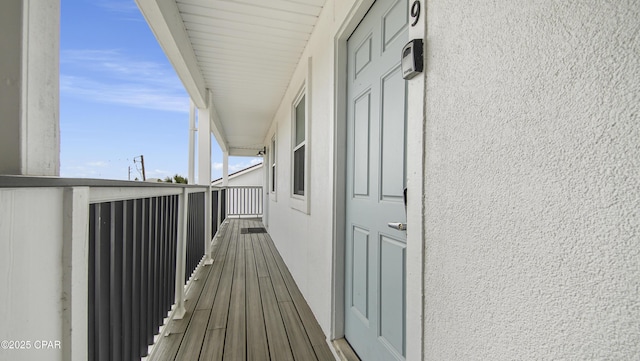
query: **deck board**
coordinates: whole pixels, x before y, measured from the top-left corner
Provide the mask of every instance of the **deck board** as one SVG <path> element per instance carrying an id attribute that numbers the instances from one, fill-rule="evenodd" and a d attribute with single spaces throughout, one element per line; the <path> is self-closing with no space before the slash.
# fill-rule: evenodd
<path id="1" fill-rule="evenodd" d="M 247 325 L 253 325 L 247 328 L 247 360 L 253 360 L 257 361 L 269 359 L 268 346 L 264 324 L 264 314 L 262 308 L 262 301 L 260 295 L 254 248 L 254 238 L 249 236 L 245 242 L 246 264 L 246 283 L 247 303 L 246 311 Z"/>
<path id="2" fill-rule="evenodd" d="M 227 328 L 223 358 L 225 360 L 233 360 L 242 361 L 246 360 L 246 310 L 245 303 L 246 299 L 245 284 L 245 278 L 244 235 L 238 235 L 236 251 L 236 259 L 232 282 L 232 288 L 226 329 Z"/>
<path id="3" fill-rule="evenodd" d="M 282 275 L 284 283 L 289 291 L 291 297 L 305 327 L 312 345 L 322 345 L 326 344 L 326 339 L 324 334 L 311 310 L 299 289 L 298 289 L 294 279 L 288 270 L 283 260 L 272 242 L 267 242 L 277 265 Z"/>
<path id="4" fill-rule="evenodd" d="M 218 288 L 224 265 L 229 244 L 229 239 L 227 238 L 225 242 L 224 238 L 221 242 L 217 242 L 214 244 L 213 263 L 211 273 L 208 278 L 205 287 L 196 307 L 196 309 L 212 309 L 216 293 Z M 224 237 L 230 237 L 231 232 L 226 232 Z"/>
<path id="5" fill-rule="evenodd" d="M 183 319 L 171 321 L 165 328 L 165 337 L 159 337 L 148 360 L 275 360 L 279 361 L 296 360 L 335 360 L 326 342 L 326 338 L 268 234 L 241 234 L 239 229 L 250 227 L 264 227 L 258 219 L 228 219 L 220 230 L 213 247 L 213 264 L 199 268 L 188 291 L 187 313 Z"/>
<path id="6" fill-rule="evenodd" d="M 207 324 L 207 310 L 196 310 L 193 314 L 192 320 L 189 325 L 179 349 L 176 358 L 178 360 L 195 360 L 199 358 L 200 353 L 204 338 Z"/>
<path id="7" fill-rule="evenodd" d="M 228 238 L 225 237 L 229 243 L 227 250 L 225 262 L 217 292 L 215 297 L 209 322 L 208 329 L 226 328 L 228 312 L 229 312 L 229 302 L 231 295 L 233 276 L 235 266 L 238 230 L 236 226 L 229 225 L 227 230 L 232 236 Z M 231 242 L 232 237 L 234 241 Z"/>
<path id="8" fill-rule="evenodd" d="M 154 361 L 171 360 L 175 359 L 184 338 L 188 326 L 191 321 L 194 311 L 193 307 L 201 295 L 203 286 L 209 274 L 211 267 L 205 266 L 198 269 L 191 286 L 187 291 L 186 298 L 194 301 L 185 303 L 185 308 L 187 311 L 182 319 L 171 321 L 165 328 L 157 343 L 159 347 L 154 347 L 154 351 L 148 358 L 149 361 Z"/>
<path id="9" fill-rule="evenodd" d="M 287 361 L 294 360 L 290 345 L 284 325 L 283 320 L 277 301 L 271 281 L 270 277 L 260 277 L 259 282 L 265 320 L 265 324 L 268 340 L 271 360 L 280 360 Z"/>
<path id="10" fill-rule="evenodd" d="M 258 238 L 261 245 L 266 262 L 270 277 L 272 281 L 274 289 L 278 302 L 284 302 L 291 301 L 291 297 L 283 278 L 278 267 L 275 259 L 272 253 L 269 248 L 267 236 L 264 234 L 258 234 Z"/>
<path id="11" fill-rule="evenodd" d="M 207 330 L 201 352 L 200 356 L 199 361 L 207 361 L 222 360 L 224 346 L 225 332 L 226 330 L 222 328 L 214 329 Z"/>
<path id="12" fill-rule="evenodd" d="M 292 302 L 281 302 L 279 303 L 285 326 L 295 360 L 308 360 L 310 361 L 317 360 L 315 353 L 309 339 L 306 334 L 304 327 Z"/>

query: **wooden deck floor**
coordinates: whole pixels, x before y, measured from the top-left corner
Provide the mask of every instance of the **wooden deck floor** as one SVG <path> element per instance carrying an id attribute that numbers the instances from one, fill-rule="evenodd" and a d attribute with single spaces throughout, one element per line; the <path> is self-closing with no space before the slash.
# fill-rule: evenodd
<path id="1" fill-rule="evenodd" d="M 147 360 L 161 361 L 174 360 L 231 360 L 235 361 L 250 360 L 296 360 L 313 361 L 335 360 L 325 340 L 325 336 L 267 233 L 241 234 L 241 228 L 251 228 L 264 227 L 259 220 L 233 219 L 226 222 L 221 229 L 221 235 L 213 245 L 214 264 L 200 268 L 186 296 L 187 313 L 183 319 L 171 321 L 165 328 Z"/>

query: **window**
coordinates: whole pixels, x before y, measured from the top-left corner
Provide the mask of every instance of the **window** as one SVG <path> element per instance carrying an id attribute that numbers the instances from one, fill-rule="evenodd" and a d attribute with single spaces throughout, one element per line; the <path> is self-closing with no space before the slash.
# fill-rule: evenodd
<path id="1" fill-rule="evenodd" d="M 289 203 L 290 207 L 305 214 L 310 214 L 311 174 L 311 154 L 312 150 L 311 143 L 312 119 L 311 119 L 313 99 L 311 92 L 311 70 L 312 60 L 309 56 L 307 63 L 307 69 L 306 78 L 302 81 L 297 94 L 292 99 L 290 107 L 290 134 L 291 145 L 289 149 L 290 161 L 289 172 L 285 172 L 289 175 L 290 188 L 289 195 Z"/>
<path id="2" fill-rule="evenodd" d="M 275 134 L 271 141 L 270 153 L 271 181 L 271 192 L 274 193 L 276 192 L 276 145 Z"/>
<path id="3" fill-rule="evenodd" d="M 294 123 L 294 128 L 293 132 L 294 136 L 293 149 L 293 195 L 305 196 L 305 157 L 306 135 L 306 97 L 304 92 L 295 104 Z"/>

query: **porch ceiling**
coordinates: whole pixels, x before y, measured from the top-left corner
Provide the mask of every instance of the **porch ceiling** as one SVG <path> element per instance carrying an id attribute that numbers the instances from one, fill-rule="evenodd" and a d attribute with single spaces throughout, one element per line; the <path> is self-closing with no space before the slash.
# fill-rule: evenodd
<path id="1" fill-rule="evenodd" d="M 207 107 L 209 94 L 215 111 L 212 117 L 212 129 L 220 146 L 231 155 L 254 155 L 261 149 L 269 127 L 326 0 L 135 0 L 196 105 L 201 108 Z"/>

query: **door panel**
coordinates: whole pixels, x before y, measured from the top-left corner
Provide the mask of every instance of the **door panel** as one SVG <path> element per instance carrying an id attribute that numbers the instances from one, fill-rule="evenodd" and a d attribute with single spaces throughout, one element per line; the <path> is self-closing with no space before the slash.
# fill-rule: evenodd
<path id="1" fill-rule="evenodd" d="M 354 61 L 355 68 L 354 77 L 357 77 L 362 70 L 370 63 L 371 59 L 371 37 L 369 36 L 358 48 L 355 52 L 355 63 Z"/>
<path id="2" fill-rule="evenodd" d="M 407 11 L 408 9 L 406 1 L 396 1 L 383 16 L 382 22 L 383 26 L 382 33 L 383 31 L 384 47 L 385 50 L 394 43 L 397 37 L 406 29 L 407 19 Z M 406 41 L 406 36 L 404 38 Z"/>
<path id="3" fill-rule="evenodd" d="M 353 188 L 354 190 L 353 195 L 365 196 L 369 196 L 369 150 L 370 140 L 369 136 L 370 132 L 370 93 L 367 92 L 355 101 L 354 108 L 354 160 L 353 177 L 354 181 Z"/>
<path id="4" fill-rule="evenodd" d="M 368 312 L 369 295 L 368 290 L 368 279 L 369 257 L 367 256 L 369 247 L 369 232 L 359 227 L 353 227 L 353 259 L 352 263 L 353 267 L 352 271 L 353 277 L 352 300 L 352 306 L 360 315 L 364 321 L 368 320 L 369 313 Z"/>
<path id="5" fill-rule="evenodd" d="M 379 336 L 388 342 L 388 347 L 392 348 L 393 352 L 402 355 L 404 350 L 405 316 L 405 291 L 404 282 L 399 282 L 399 280 L 404 280 L 405 260 L 405 252 L 406 246 L 404 242 L 382 235 L 380 238 L 380 263 L 379 267 L 380 279 L 380 310 L 379 317 L 380 323 L 379 332 Z"/>
<path id="6" fill-rule="evenodd" d="M 381 149 L 382 155 L 381 160 L 382 164 L 381 181 L 382 185 L 380 199 L 388 200 L 403 201 L 403 197 L 405 166 L 405 152 L 404 148 L 405 140 L 405 122 L 398 121 L 398 115 L 405 113 L 406 86 L 401 74 L 401 68 L 397 67 L 382 79 L 382 116 L 380 120 L 382 126 Z"/>
<path id="7" fill-rule="evenodd" d="M 405 285 L 406 233 L 387 227 L 388 222 L 406 222 L 403 194 L 406 175 L 406 84 L 401 75 L 400 64 L 401 49 L 407 40 L 408 0 L 377 0 L 348 41 L 347 118 L 346 240 L 345 295 L 345 337 L 362 360 L 367 361 L 405 360 Z"/>

